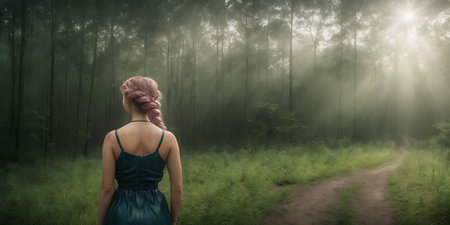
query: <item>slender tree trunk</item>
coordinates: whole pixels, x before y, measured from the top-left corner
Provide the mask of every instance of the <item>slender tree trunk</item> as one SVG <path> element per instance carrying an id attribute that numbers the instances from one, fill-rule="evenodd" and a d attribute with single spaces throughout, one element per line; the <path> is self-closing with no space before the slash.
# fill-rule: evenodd
<path id="1" fill-rule="evenodd" d="M 340 138 L 342 137 L 342 85 L 343 65 L 343 24 L 344 26 L 343 19 L 343 15 L 342 2 L 340 11 L 341 15 L 340 22 L 340 40 L 339 46 L 340 44 L 339 55 L 339 61 L 338 82 L 338 90 L 339 94 L 338 99 L 339 97 L 338 110 L 337 133 L 337 137 Z"/>
<path id="2" fill-rule="evenodd" d="M 178 110 L 177 101 L 178 101 L 179 89 L 179 85 L 180 59 L 180 46 L 181 44 L 179 40 L 177 43 L 175 55 L 175 69 L 174 76 L 175 74 L 174 80 L 172 98 L 172 109 L 171 113 L 173 122 L 173 124 L 176 124 L 177 123 L 176 118 L 177 120 L 176 114 L 176 110 Z"/>
<path id="3" fill-rule="evenodd" d="M 249 98 L 249 38 L 248 19 L 248 14 L 247 1 L 245 1 L 245 6 L 244 4 L 245 10 L 245 45 L 246 69 L 245 82 L 245 86 L 244 109 L 244 121 L 246 121 L 248 108 Z"/>
<path id="4" fill-rule="evenodd" d="M 180 121 L 179 126 L 180 126 L 180 130 L 183 131 L 183 126 L 184 128 L 183 121 L 184 123 L 183 117 L 184 113 L 183 108 L 184 82 L 184 55 L 185 41 L 183 38 L 181 53 L 181 69 L 180 76 L 181 74 L 180 81 L 180 85 L 179 100 L 178 104 L 179 108 L 179 117 Z"/>
<path id="5" fill-rule="evenodd" d="M 221 30 L 221 51 L 220 62 L 220 83 L 218 91 L 219 99 L 219 100 L 222 99 L 222 95 L 224 76 L 225 78 L 224 65 L 225 67 L 224 60 L 224 30 L 222 25 Z M 222 125 L 222 121 L 220 118 L 218 121 L 218 128 L 223 127 Z M 221 112 L 219 109 L 218 113 L 218 117 L 221 118 Z M 218 132 L 224 131 L 221 129 Z M 221 134 L 223 133 L 218 133 Z"/>
<path id="6" fill-rule="evenodd" d="M 270 32 L 269 27 L 270 21 L 271 19 L 269 15 L 267 26 L 266 35 L 266 46 L 265 63 L 265 94 L 264 94 L 267 99 L 268 89 L 268 76 L 269 60 L 269 56 L 270 36 Z"/>
<path id="7" fill-rule="evenodd" d="M 315 77 L 317 74 L 317 70 L 316 72 L 317 68 L 316 58 L 317 46 L 317 42 L 315 39 L 313 42 L 313 76 Z"/>
<path id="8" fill-rule="evenodd" d="M 384 90 L 382 90 L 383 86 L 382 87 L 383 77 L 383 45 L 381 42 L 380 45 L 378 49 L 379 51 L 379 74 L 377 82 L 377 89 L 379 92 L 380 93 L 384 93 Z M 382 120 L 383 121 L 384 121 L 383 116 L 380 110 L 381 106 L 381 99 L 379 95 L 377 93 L 377 104 L 378 108 L 377 113 L 377 136 L 379 139 L 384 131 L 384 126 L 380 126 Z"/>
<path id="9" fill-rule="evenodd" d="M 173 101 L 174 90 L 173 90 L 174 70 L 174 61 L 175 63 L 174 57 L 176 46 L 176 37 L 174 34 L 174 38 L 171 42 L 169 54 L 170 58 L 169 60 L 170 64 L 169 63 L 170 67 L 169 69 L 170 71 L 168 78 L 168 83 L 167 98 L 167 102 L 168 112 L 170 112 L 166 118 L 167 121 L 171 121 L 168 123 L 172 123 L 172 117 L 169 116 L 172 114 L 174 106 Z"/>
<path id="10" fill-rule="evenodd" d="M 258 95 L 260 94 L 261 86 L 261 59 L 261 50 L 260 43 L 256 45 L 257 50 L 256 48 L 257 53 L 256 62 L 257 71 L 258 83 L 257 91 Z"/>
<path id="11" fill-rule="evenodd" d="M 83 64 L 84 56 L 84 44 L 85 40 L 84 35 L 84 29 L 85 28 L 81 27 L 80 32 L 80 38 L 79 59 L 78 80 L 77 105 L 76 108 L 76 124 L 75 133 L 77 138 L 76 139 L 76 150 L 80 147 L 79 143 L 80 145 L 79 137 L 80 137 L 79 133 L 81 130 L 80 125 L 81 121 L 80 120 L 80 107 L 82 99 L 81 100 L 82 95 L 81 90 L 82 92 L 82 78 L 84 67 L 84 62 Z M 83 24 L 85 21 L 85 15 L 83 12 L 81 22 Z"/>
<path id="12" fill-rule="evenodd" d="M 98 17 L 95 22 L 94 46 L 93 53 L 93 57 L 92 70 L 90 86 L 87 112 L 86 125 L 87 137 L 85 138 L 83 154 L 87 156 L 88 147 L 88 143 L 92 135 L 91 133 L 91 129 L 92 125 L 91 126 L 91 121 L 92 101 L 93 91 L 96 73 L 96 67 L 98 40 Z"/>
<path id="13" fill-rule="evenodd" d="M 112 127 L 112 114 L 114 103 L 114 98 L 116 90 L 115 83 L 116 83 L 115 64 L 115 50 L 114 43 L 115 39 L 114 34 L 114 21 L 115 20 L 111 19 L 110 30 L 110 58 L 111 60 L 110 65 L 111 77 L 111 91 L 109 104 L 109 108 L 108 113 L 109 111 L 108 118 L 108 129 L 109 131 Z"/>
<path id="14" fill-rule="evenodd" d="M 168 28 L 167 35 L 167 41 L 166 60 L 167 68 L 166 75 L 167 83 L 166 88 L 167 96 L 167 100 L 166 102 L 167 106 L 166 106 L 169 111 L 171 109 L 170 104 L 170 98 L 171 80 L 170 76 L 171 72 L 171 43 L 172 45 L 171 36 L 171 32 L 170 28 Z"/>
<path id="15" fill-rule="evenodd" d="M 65 25 L 64 36 L 64 93 L 63 110 L 65 117 L 70 118 L 68 109 L 69 107 L 68 80 L 68 76 L 69 70 L 68 72 L 69 58 L 69 18 L 69 13 L 68 0 L 65 1 L 66 6 L 65 17 L 64 21 Z M 71 141 L 70 143 L 69 129 L 65 128 L 64 129 L 64 138 L 67 147 L 70 146 Z M 70 119 L 66 121 L 63 122 L 67 122 L 71 121 Z"/>
<path id="16" fill-rule="evenodd" d="M 27 11 L 28 9 L 27 0 L 21 0 L 21 39 L 19 61 L 19 69 L 18 78 L 17 83 L 18 81 L 18 90 L 17 115 L 17 120 L 15 132 L 15 144 L 16 150 L 14 153 L 14 161 L 19 161 L 20 145 L 19 138 L 22 119 L 23 110 L 24 88 L 24 82 L 23 78 L 24 74 L 24 55 L 26 44 L 26 35 L 27 29 L 26 25 L 27 19 Z"/>
<path id="17" fill-rule="evenodd" d="M 214 108 L 214 119 L 215 117 L 214 124 L 214 133 L 217 139 L 217 136 L 219 119 L 218 115 L 219 109 L 219 103 L 218 105 L 219 99 L 219 82 L 220 80 L 219 71 L 219 24 L 218 17 L 216 20 L 216 51 L 215 80 L 215 88 L 214 93 L 215 97 Z"/>
<path id="18" fill-rule="evenodd" d="M 192 132 L 193 138 L 192 136 L 193 146 L 196 146 L 196 83 L 197 63 L 197 40 L 193 40 L 194 49 L 193 56 L 194 60 L 192 83 L 192 98 L 191 96 L 192 102 Z"/>
<path id="19" fill-rule="evenodd" d="M 148 60 L 148 26 L 147 21 L 146 19 L 144 30 L 144 75 L 147 76 L 148 74 L 147 62 Z"/>
<path id="20" fill-rule="evenodd" d="M 54 105 L 54 91 L 55 69 L 55 59 L 56 45 L 55 41 L 56 19 L 57 15 L 55 5 L 55 0 L 51 0 L 51 21 L 50 44 L 50 55 L 51 53 L 50 60 L 50 80 L 48 98 L 47 112 L 46 117 L 47 125 L 46 130 L 47 128 L 46 142 L 44 156 L 46 159 L 48 152 L 49 148 L 48 144 L 54 142 L 53 132 L 54 126 L 53 122 L 54 118 L 53 119 Z"/>
<path id="21" fill-rule="evenodd" d="M 356 120 L 356 104 L 357 106 L 356 99 L 356 79 L 357 61 L 357 30 L 355 26 L 354 35 L 354 50 L 353 54 L 354 58 L 353 73 L 353 138 L 356 138 L 356 127 L 357 129 Z"/>
<path id="22" fill-rule="evenodd" d="M 285 43 L 282 43 L 281 50 L 281 74 L 283 87 L 285 87 L 286 83 L 287 83 L 286 80 L 287 80 L 285 76 L 286 73 L 285 68 Z M 284 88 L 282 88 L 282 99 L 285 100 L 286 98 L 286 89 Z M 289 85 L 288 83 L 287 85 Z"/>
<path id="23" fill-rule="evenodd" d="M 10 33 L 9 38 L 10 47 L 11 67 L 11 121 L 10 130 L 11 134 L 10 143 L 10 152 L 15 153 L 17 150 L 16 142 L 15 141 L 16 137 L 17 121 L 17 115 L 18 115 L 16 106 L 17 100 L 17 96 L 18 96 L 16 92 L 17 90 L 16 86 L 17 82 L 16 73 L 16 39 L 15 35 L 16 23 L 16 17 L 17 11 L 16 4 L 16 0 L 11 0 L 12 10 L 12 17 Z"/>
<path id="24" fill-rule="evenodd" d="M 293 112 L 293 98 L 292 100 L 293 94 L 292 96 L 293 88 L 293 73 L 292 69 L 293 65 L 293 54 L 292 50 L 293 32 L 293 22 L 294 6 L 294 2 L 295 1 L 291 0 L 291 7 L 289 23 L 290 23 L 289 45 L 289 111 L 292 112 Z"/>

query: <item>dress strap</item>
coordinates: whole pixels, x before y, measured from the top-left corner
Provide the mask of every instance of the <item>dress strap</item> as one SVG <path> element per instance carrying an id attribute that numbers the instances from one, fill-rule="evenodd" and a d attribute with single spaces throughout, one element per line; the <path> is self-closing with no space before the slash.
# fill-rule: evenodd
<path id="1" fill-rule="evenodd" d="M 118 143 L 121 150 L 121 151 L 125 151 L 124 150 L 122 146 L 118 136 L 117 129 L 115 129 L 115 135 Z"/>
<path id="2" fill-rule="evenodd" d="M 156 150 L 156 153 L 158 151 L 163 140 L 164 136 L 164 128 L 162 131 L 162 135 Z"/>

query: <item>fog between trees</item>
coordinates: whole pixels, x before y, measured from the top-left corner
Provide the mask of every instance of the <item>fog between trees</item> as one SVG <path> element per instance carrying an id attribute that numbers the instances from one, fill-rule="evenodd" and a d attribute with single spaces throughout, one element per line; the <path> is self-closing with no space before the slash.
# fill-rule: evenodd
<path id="1" fill-rule="evenodd" d="M 122 107 L 122 98 L 119 88 L 121 82 L 134 75 L 149 76 L 157 81 L 162 95 L 162 116 L 169 130 L 176 134 L 181 146 L 195 146 L 214 143 L 234 144 L 249 140 L 269 144 L 285 142 L 306 142 L 317 139 L 348 138 L 355 141 L 418 139 L 428 137 L 436 132 L 432 125 L 450 117 L 450 9 L 448 0 L 410 1 L 375 0 L 370 1 L 330 0 L 317 1 L 257 0 L 172 0 L 168 1 L 56 0 L 39 1 L 21 0 L 1 0 L 0 46 L 1 88 L 4 97 L 0 117 L 3 159 L 19 159 L 29 152 L 46 155 L 66 151 L 73 155 L 88 153 L 92 147 L 100 146 L 106 133 L 125 124 L 129 119 Z"/>

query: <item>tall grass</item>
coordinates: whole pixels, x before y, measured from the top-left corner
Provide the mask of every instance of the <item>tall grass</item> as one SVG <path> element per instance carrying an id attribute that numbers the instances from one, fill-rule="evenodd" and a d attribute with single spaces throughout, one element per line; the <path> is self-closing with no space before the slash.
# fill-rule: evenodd
<path id="1" fill-rule="evenodd" d="M 333 149 L 321 145 L 305 147 L 292 147 L 283 149 L 253 150 L 243 149 L 230 151 L 224 150 L 220 151 L 182 153 L 183 175 L 183 201 L 179 224 L 259 224 L 263 215 L 269 212 L 277 202 L 287 194 L 289 188 L 285 188 L 287 184 L 300 184 L 363 168 L 378 165 L 394 158 L 395 152 L 393 145 L 371 145 L 359 146 L 355 145 Z M 82 157 L 72 161 L 68 158 L 61 158 L 53 161 L 44 166 L 38 164 L 25 166 L 14 164 L 6 165 L 7 170 L 1 170 L 0 192 L 2 197 L 0 204 L 0 224 L 96 224 L 98 196 L 101 177 L 101 158 L 92 157 Z M 160 189 L 169 199 L 169 186 L 167 173 L 160 185 Z"/>
<path id="2" fill-rule="evenodd" d="M 399 224 L 450 224 L 450 149 L 444 150 L 435 150 L 415 149 L 407 157 L 402 164 L 390 177 L 389 185 L 393 199 L 396 203 L 397 207 L 397 215 Z"/>

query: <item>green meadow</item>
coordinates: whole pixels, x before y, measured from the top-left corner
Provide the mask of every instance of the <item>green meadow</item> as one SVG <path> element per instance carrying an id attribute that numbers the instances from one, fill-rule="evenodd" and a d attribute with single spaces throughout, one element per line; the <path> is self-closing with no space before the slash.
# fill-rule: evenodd
<path id="1" fill-rule="evenodd" d="M 428 149 L 418 148 L 412 150 L 405 160 L 390 177 L 389 185 L 391 192 L 392 199 L 394 200 L 398 224 L 406 225 L 415 224 L 450 224 L 450 149 Z"/>
<path id="2" fill-rule="evenodd" d="M 360 169 L 379 165 L 393 159 L 397 153 L 395 146 L 389 143 L 376 144 L 341 146 L 331 148 L 321 144 L 273 149 L 254 148 L 250 149 L 238 149 L 210 147 L 194 152 L 182 151 L 183 179 L 183 201 L 179 224 L 259 224 L 264 216 L 273 208 L 275 204 L 288 195 L 294 184 L 303 184 Z M 85 157 L 53 159 L 44 166 L 40 160 L 31 165 L 7 164 L 1 169 L 0 189 L 2 197 L 0 204 L 0 224 L 47 224 L 63 224 L 84 225 L 97 223 L 97 211 L 98 195 L 101 178 L 101 158 L 97 155 L 90 155 Z M 168 173 L 160 184 L 161 190 L 169 200 Z"/>

